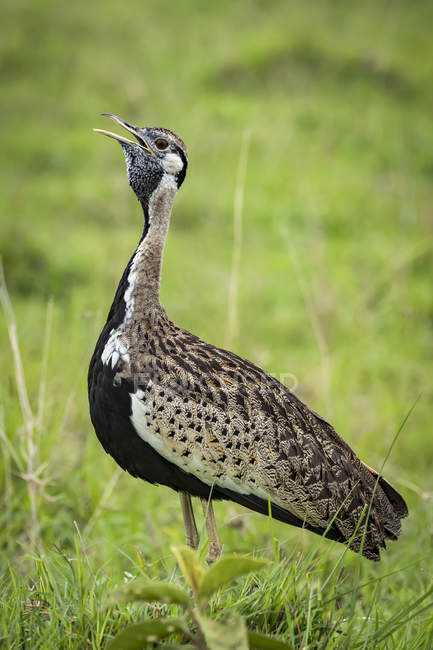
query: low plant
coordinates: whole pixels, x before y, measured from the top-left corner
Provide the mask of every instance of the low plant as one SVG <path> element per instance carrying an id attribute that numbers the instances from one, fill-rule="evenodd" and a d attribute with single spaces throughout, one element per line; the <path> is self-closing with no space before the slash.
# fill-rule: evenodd
<path id="1" fill-rule="evenodd" d="M 220 559 L 205 570 L 196 552 L 186 547 L 172 549 L 184 578 L 190 589 L 190 594 L 184 589 L 171 583 L 150 581 L 144 578 L 137 578 L 111 593 L 107 602 L 108 606 L 135 601 L 158 602 L 164 605 L 174 605 L 179 608 L 180 616 L 164 616 L 125 627 L 107 646 L 107 650 L 139 650 L 164 639 L 177 638 L 177 644 L 164 646 L 172 648 L 198 648 L 202 650 L 246 650 L 250 648 L 269 650 L 286 650 L 290 647 L 280 640 L 248 629 L 244 619 L 239 613 L 231 611 L 221 616 L 216 620 L 209 617 L 209 601 L 222 587 L 226 586 L 245 574 L 263 569 L 269 564 L 266 560 L 234 555 L 229 555 Z"/>

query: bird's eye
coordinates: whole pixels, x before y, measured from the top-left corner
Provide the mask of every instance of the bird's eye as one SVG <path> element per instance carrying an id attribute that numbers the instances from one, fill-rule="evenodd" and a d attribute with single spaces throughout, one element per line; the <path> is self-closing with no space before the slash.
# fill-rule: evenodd
<path id="1" fill-rule="evenodd" d="M 155 141 L 154 141 L 157 148 L 162 151 L 163 150 L 167 149 L 168 145 L 169 147 L 169 142 L 164 138 L 156 138 Z"/>

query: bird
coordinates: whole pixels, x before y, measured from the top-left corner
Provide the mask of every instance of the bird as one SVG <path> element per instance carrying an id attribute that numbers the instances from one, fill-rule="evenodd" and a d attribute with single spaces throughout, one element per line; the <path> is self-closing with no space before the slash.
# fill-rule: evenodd
<path id="1" fill-rule="evenodd" d="M 88 391 L 91 421 L 102 446 L 125 471 L 149 483 L 170 487 L 179 493 L 187 546 L 197 550 L 199 539 L 191 497 L 198 497 L 203 508 L 208 539 L 207 563 L 213 562 L 223 553 L 213 507 L 213 500 L 229 500 L 257 512 L 344 544 L 366 558 L 377 561 L 388 540 L 396 540 L 401 532 L 401 520 L 409 513 L 404 499 L 381 474 L 362 462 L 328 422 L 302 402 L 297 395 L 257 365 L 231 352 L 208 343 L 170 321 L 159 297 L 162 258 L 174 199 L 185 178 L 188 165 L 187 150 L 182 140 L 169 129 L 157 127 L 137 127 L 112 114 L 103 113 L 134 138 L 101 129 L 93 130 L 119 142 L 125 158 L 128 181 L 142 208 L 144 223 L 139 242 L 122 275 L 104 326 L 97 341 L 88 371 Z"/>

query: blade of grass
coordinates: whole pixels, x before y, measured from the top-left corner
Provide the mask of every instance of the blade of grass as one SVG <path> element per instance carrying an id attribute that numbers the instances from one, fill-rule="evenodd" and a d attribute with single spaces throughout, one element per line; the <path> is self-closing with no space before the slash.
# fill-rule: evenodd
<path id="1" fill-rule="evenodd" d="M 250 141 L 250 131 L 246 129 L 243 134 L 236 177 L 236 181 L 234 197 L 233 218 L 233 224 L 234 230 L 233 239 L 232 260 L 228 290 L 228 306 L 227 323 L 224 341 L 224 347 L 229 348 L 231 347 L 236 334 L 238 318 L 237 313 L 239 272 L 242 249 L 242 222 L 246 173 Z"/>

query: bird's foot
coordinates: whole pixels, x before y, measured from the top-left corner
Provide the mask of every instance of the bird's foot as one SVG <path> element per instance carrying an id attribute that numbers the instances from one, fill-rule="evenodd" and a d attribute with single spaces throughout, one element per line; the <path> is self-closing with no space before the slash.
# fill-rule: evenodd
<path id="1" fill-rule="evenodd" d="M 190 495 L 181 492 L 179 495 L 184 520 L 185 532 L 186 545 L 194 550 L 197 550 L 199 543 L 199 537 L 195 520 L 193 508 Z"/>
<path id="2" fill-rule="evenodd" d="M 186 545 L 190 548 L 194 550 L 197 550 L 199 545 L 199 537 L 197 531 L 191 531 L 188 533 L 186 533 Z"/>
<path id="3" fill-rule="evenodd" d="M 213 539 L 214 540 L 209 540 L 208 552 L 207 554 L 206 561 L 209 566 L 213 564 L 217 560 L 219 559 L 222 554 L 222 545 L 219 538 L 217 540 Z"/>

